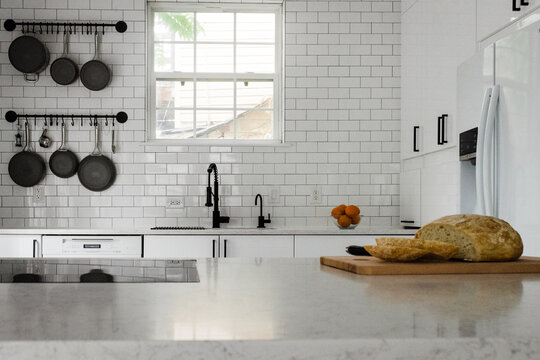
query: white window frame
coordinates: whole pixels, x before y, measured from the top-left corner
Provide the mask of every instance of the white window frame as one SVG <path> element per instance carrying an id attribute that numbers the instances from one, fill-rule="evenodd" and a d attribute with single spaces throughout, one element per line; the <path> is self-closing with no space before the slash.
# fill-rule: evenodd
<path id="1" fill-rule="evenodd" d="M 150 143 L 186 145 L 205 145 L 264 146 L 279 145 L 284 143 L 284 115 L 283 106 L 284 102 L 283 55 L 283 6 L 279 4 L 197 4 L 165 3 L 148 3 L 147 20 L 147 102 L 146 141 Z M 272 80 L 274 85 L 273 112 L 273 139 L 206 139 L 202 138 L 188 139 L 156 139 L 156 79 L 161 78 L 154 70 L 154 12 L 198 12 L 272 12 L 276 14 L 275 33 L 275 72 L 266 76 L 267 80 Z M 261 74 L 253 75 L 249 73 L 243 74 L 239 77 L 235 77 L 236 73 L 194 73 L 173 72 L 167 73 L 170 80 L 177 80 L 191 78 L 217 79 L 222 78 L 237 80 L 264 79 Z"/>

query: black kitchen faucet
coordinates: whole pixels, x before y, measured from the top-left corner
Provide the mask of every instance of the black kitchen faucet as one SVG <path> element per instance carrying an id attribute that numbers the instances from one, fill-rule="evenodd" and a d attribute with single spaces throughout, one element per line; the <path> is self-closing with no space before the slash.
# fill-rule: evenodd
<path id="1" fill-rule="evenodd" d="M 258 218 L 258 228 L 265 228 L 265 223 L 271 223 L 270 214 L 269 212 L 268 217 L 268 219 L 265 219 L 263 215 L 263 202 L 261 194 L 257 194 L 255 200 L 255 205 L 257 205 L 257 202 L 259 198 L 260 200 L 260 215 Z"/>
<path id="2" fill-rule="evenodd" d="M 211 163 L 207 169 L 208 175 L 207 198 L 205 206 L 210 207 L 214 206 L 213 215 L 213 228 L 220 228 L 220 223 L 229 223 L 230 217 L 226 216 L 220 216 L 219 205 L 219 193 L 218 172 L 217 167 L 215 163 Z M 211 183 L 211 175 L 214 171 L 214 187 L 212 190 Z M 211 199 L 213 195 L 213 200 Z"/>

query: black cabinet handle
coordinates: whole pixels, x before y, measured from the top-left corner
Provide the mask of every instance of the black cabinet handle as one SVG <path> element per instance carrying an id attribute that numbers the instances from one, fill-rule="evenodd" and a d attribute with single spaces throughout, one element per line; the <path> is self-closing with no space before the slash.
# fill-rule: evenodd
<path id="1" fill-rule="evenodd" d="M 524 6 L 528 6 L 529 4 L 530 3 L 526 0 L 521 0 L 521 5 Z"/>
<path id="2" fill-rule="evenodd" d="M 441 115 L 439 118 L 438 116 L 437 134 L 437 144 L 439 145 L 443 145 L 444 143 L 442 137 L 442 123 L 443 119 Z"/>
<path id="3" fill-rule="evenodd" d="M 419 128 L 419 126 L 414 126 L 413 131 L 413 152 L 417 152 L 421 151 L 417 148 L 417 131 Z"/>
<path id="4" fill-rule="evenodd" d="M 447 126 L 448 114 L 443 114 L 441 124 L 442 122 L 442 136 L 441 134 L 442 142 L 443 144 L 448 143 L 447 134 Z"/>
<path id="5" fill-rule="evenodd" d="M 216 239 L 212 240 L 212 258 L 215 258 L 216 253 L 215 249 L 216 251 L 216 240 L 214 240 Z"/>
<path id="6" fill-rule="evenodd" d="M 226 259 L 227 255 L 227 241 L 229 240 L 225 239 L 224 240 L 224 256 Z"/>
<path id="7" fill-rule="evenodd" d="M 518 5 L 518 0 L 513 0 L 512 6 L 512 10 L 515 11 L 519 11 L 521 10 L 519 6 Z"/>
<path id="8" fill-rule="evenodd" d="M 409 220 L 402 220 L 400 221 L 401 223 L 414 224 L 415 222 L 416 221 Z"/>
<path id="9" fill-rule="evenodd" d="M 33 258 L 36 258 L 37 251 L 36 250 L 36 245 L 38 245 L 38 240 L 34 239 L 33 242 Z"/>

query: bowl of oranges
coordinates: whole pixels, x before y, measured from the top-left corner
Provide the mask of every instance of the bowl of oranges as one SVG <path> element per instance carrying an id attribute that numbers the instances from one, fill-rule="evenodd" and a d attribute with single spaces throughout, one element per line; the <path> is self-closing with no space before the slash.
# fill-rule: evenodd
<path id="1" fill-rule="evenodd" d="M 360 210 L 357 206 L 353 205 L 347 206 L 343 204 L 332 209 L 331 214 L 333 222 L 341 229 L 353 229 L 357 227 L 361 219 L 360 214 Z"/>

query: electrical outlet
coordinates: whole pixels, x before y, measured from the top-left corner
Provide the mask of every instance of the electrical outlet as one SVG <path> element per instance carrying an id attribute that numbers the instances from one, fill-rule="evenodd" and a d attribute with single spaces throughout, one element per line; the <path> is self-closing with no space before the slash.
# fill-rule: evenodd
<path id="1" fill-rule="evenodd" d="M 44 190 L 43 186 L 39 186 L 39 185 L 33 187 L 33 198 L 32 202 L 35 204 L 40 204 L 45 203 L 45 197 Z"/>
<path id="2" fill-rule="evenodd" d="M 279 205 L 280 203 L 280 190 L 278 186 L 275 186 L 271 187 L 269 196 L 268 201 L 269 204 L 272 205 Z"/>
<path id="3" fill-rule="evenodd" d="M 310 204 L 314 205 L 321 204 L 322 204 L 322 192 L 320 187 L 319 186 L 315 186 L 312 190 L 310 197 Z"/>
<path id="4" fill-rule="evenodd" d="M 167 208 L 184 208 L 184 198 L 182 197 L 177 197 L 173 198 L 168 198 L 166 204 L 167 204 Z"/>

